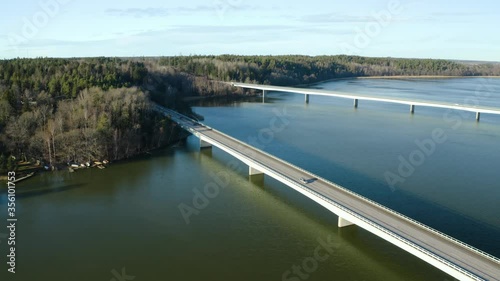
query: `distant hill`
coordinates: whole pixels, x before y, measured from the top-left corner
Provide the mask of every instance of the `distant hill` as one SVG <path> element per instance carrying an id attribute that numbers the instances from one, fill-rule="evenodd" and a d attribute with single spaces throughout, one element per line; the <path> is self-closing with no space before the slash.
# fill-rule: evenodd
<path id="1" fill-rule="evenodd" d="M 302 56 L 298 55 L 282 56 L 245 56 L 223 55 L 221 56 L 205 56 L 165 57 L 151 60 L 159 62 L 159 65 L 172 67 L 179 71 L 198 76 L 203 76 L 213 80 L 232 81 L 280 85 L 284 86 L 319 82 L 335 78 L 376 76 L 496 76 L 500 75 L 500 65 L 496 63 L 483 63 L 477 64 L 445 60 L 421 59 L 387 58 L 379 58 L 339 55 L 340 56 Z"/>

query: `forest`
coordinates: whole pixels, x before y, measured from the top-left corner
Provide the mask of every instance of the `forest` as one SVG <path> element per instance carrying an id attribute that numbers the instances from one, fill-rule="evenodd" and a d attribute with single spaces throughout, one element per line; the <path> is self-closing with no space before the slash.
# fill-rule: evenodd
<path id="1" fill-rule="evenodd" d="M 155 102 L 190 115 L 189 105 L 182 100 L 187 97 L 200 96 L 243 95 L 247 93 L 240 89 L 234 89 L 222 81 L 231 81 L 268 84 L 286 86 L 314 83 L 336 78 L 375 76 L 410 76 L 430 75 L 453 76 L 500 76 L 500 64 L 478 63 L 468 63 L 444 60 L 381 58 L 372 58 L 352 56 L 245 56 L 224 55 L 220 56 L 189 56 L 142 58 L 85 58 L 63 59 L 47 58 L 0 60 L 0 171 L 13 170 L 18 161 L 39 161 L 49 166 L 70 162 L 82 162 L 103 159 L 117 160 L 127 158 L 166 145 L 179 134 L 180 130 L 166 118 L 151 110 L 151 103 Z"/>
<path id="2" fill-rule="evenodd" d="M 428 75 L 451 76 L 500 76 L 500 64 L 486 63 L 465 63 L 446 60 L 388 58 L 376 58 L 340 55 L 336 56 L 320 56 L 316 57 L 304 56 L 244 56 L 224 55 L 222 56 L 205 56 L 171 57 L 159 58 L 159 64 L 163 66 L 169 66 L 181 72 L 185 72 L 212 80 L 231 81 L 267 84 L 286 86 L 314 83 L 336 78 L 379 76 L 419 76 Z"/>

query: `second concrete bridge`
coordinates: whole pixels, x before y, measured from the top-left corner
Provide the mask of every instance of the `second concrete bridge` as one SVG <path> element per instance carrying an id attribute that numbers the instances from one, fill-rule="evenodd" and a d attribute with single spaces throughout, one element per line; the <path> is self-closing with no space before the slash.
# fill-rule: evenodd
<path id="1" fill-rule="evenodd" d="M 335 97 L 339 98 L 352 99 L 354 104 L 354 108 L 358 108 L 360 100 L 376 101 L 399 104 L 404 104 L 409 106 L 411 114 L 415 113 L 416 106 L 440 108 L 467 111 L 476 113 L 476 120 L 479 121 L 482 113 L 493 114 L 500 115 L 500 108 L 493 107 L 465 105 L 441 102 L 399 99 L 390 97 L 380 97 L 333 91 L 318 89 L 287 87 L 242 83 L 230 83 L 232 86 L 240 88 L 262 90 L 263 92 L 263 101 L 265 101 L 266 96 L 270 91 L 279 92 L 284 92 L 300 94 L 305 94 L 305 103 L 309 103 L 309 96 L 312 95 Z"/>

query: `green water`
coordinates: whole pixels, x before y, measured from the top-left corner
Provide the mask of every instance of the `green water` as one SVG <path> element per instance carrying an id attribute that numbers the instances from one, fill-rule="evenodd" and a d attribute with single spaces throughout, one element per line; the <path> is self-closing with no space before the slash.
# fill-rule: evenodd
<path id="1" fill-rule="evenodd" d="M 16 275 L 6 272 L 7 241 L 0 236 L 0 280 L 133 280 L 172 280 L 454 280 L 447 275 L 396 247 L 357 227 L 338 229 L 336 216 L 268 176 L 248 178 L 248 167 L 216 148 L 199 152 L 197 139 L 191 136 L 186 142 L 148 157 L 115 164 L 104 170 L 91 169 L 70 173 L 63 172 L 43 174 L 18 185 Z M 454 130 L 442 117 L 442 111 L 421 109 L 412 117 L 406 107 L 362 102 L 357 110 L 352 108 L 352 101 L 315 97 L 306 106 L 301 95 L 271 93 L 268 103 L 244 102 L 195 107 L 196 112 L 204 115 L 207 124 L 362 194 L 498 256 L 500 231 L 499 213 L 500 118 L 486 115 L 481 123 L 464 118 L 461 127 Z M 384 178 L 384 172 L 397 170 L 398 155 L 407 155 L 415 149 L 415 140 L 428 138 L 434 128 L 442 128 L 449 138 L 404 182 L 390 188 Z M 370 88 L 408 93 L 404 87 L 414 89 L 412 94 L 426 93 L 431 89 L 443 90 L 442 85 L 410 81 L 346 81 L 338 83 L 324 83 L 322 87 L 363 92 Z M 216 186 L 220 189 L 186 222 L 179 209 L 181 203 L 192 206 L 196 191 Z M 324 244 L 318 240 L 330 241 L 331 245 L 324 260 L 312 262 L 315 250 Z M 285 114 L 286 126 L 267 135 L 277 111 Z M 473 90 L 475 81 L 458 79 L 445 82 Z M 6 196 L 0 198 L 0 219 L 5 223 Z M 447 84 L 445 98 L 463 98 Z M 301 266 L 301 274 L 292 273 L 283 279 L 283 274 L 295 266 Z M 129 278 L 119 279 L 113 274 L 123 270 Z M 214 179 L 214 174 L 223 175 L 225 185 Z M 493 104 L 500 98 L 494 95 Z"/>

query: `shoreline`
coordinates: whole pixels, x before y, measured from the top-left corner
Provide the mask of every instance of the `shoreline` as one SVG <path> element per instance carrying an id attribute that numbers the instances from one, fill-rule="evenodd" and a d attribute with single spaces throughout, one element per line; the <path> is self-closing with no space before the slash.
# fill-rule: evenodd
<path id="1" fill-rule="evenodd" d="M 398 75 L 394 76 L 369 76 L 353 77 L 356 79 L 447 79 L 466 78 L 500 78 L 500 76 L 453 76 L 433 75 L 413 76 L 407 76 Z"/>
<path id="2" fill-rule="evenodd" d="M 114 163 L 118 163 L 122 162 L 129 161 L 152 155 L 157 151 L 165 149 L 173 148 L 174 146 L 183 141 L 191 135 L 188 133 L 181 133 L 167 144 L 163 146 L 147 151 L 142 152 L 127 158 L 119 159 L 112 162 Z M 68 171 L 69 166 L 67 166 L 63 163 L 58 164 L 63 169 L 49 170 L 44 170 L 41 168 L 32 176 L 28 178 L 33 178 L 37 177 L 41 173 L 51 173 L 55 171 Z M 8 177 L 0 174 L 0 184 L 3 185 L 8 182 Z M 0 195 L 2 192 L 4 188 L 0 188 Z M 92 166 L 87 168 L 93 168 Z M 18 173 L 16 171 L 16 176 Z"/>
<path id="3" fill-rule="evenodd" d="M 489 78 L 500 79 L 500 76 L 456 76 L 434 75 L 425 75 L 415 76 L 396 75 L 392 76 L 364 76 L 350 77 L 334 78 L 321 81 L 307 84 L 299 84 L 291 87 L 307 87 L 313 86 L 324 83 L 338 81 L 343 80 L 366 79 L 395 79 L 393 80 L 400 79 L 446 79 L 469 78 Z"/>
<path id="4" fill-rule="evenodd" d="M 198 96 L 194 96 L 186 97 L 182 99 L 185 102 L 189 102 L 187 103 L 203 100 L 212 99 L 231 98 L 239 98 L 252 97 L 256 97 L 259 95 L 253 94 L 249 95 L 233 94 L 235 93 L 228 95 L 212 95 Z"/>
<path id="5" fill-rule="evenodd" d="M 316 82 L 303 84 L 290 85 L 284 87 L 291 87 L 306 88 L 315 86 L 319 84 L 330 82 L 345 80 L 366 79 L 395 79 L 393 80 L 402 79 L 446 79 L 469 78 L 487 78 L 500 79 L 500 76 L 456 76 L 434 75 L 411 75 L 407 76 L 403 75 L 395 75 L 393 76 L 367 76 L 347 77 L 343 77 L 333 78 Z M 255 94 L 249 95 L 244 95 L 234 93 L 230 95 L 221 95 L 199 96 L 192 96 L 183 98 L 183 101 L 188 102 L 194 102 L 202 100 L 210 99 L 229 98 L 227 97 L 234 98 L 257 97 L 259 96 Z"/>

